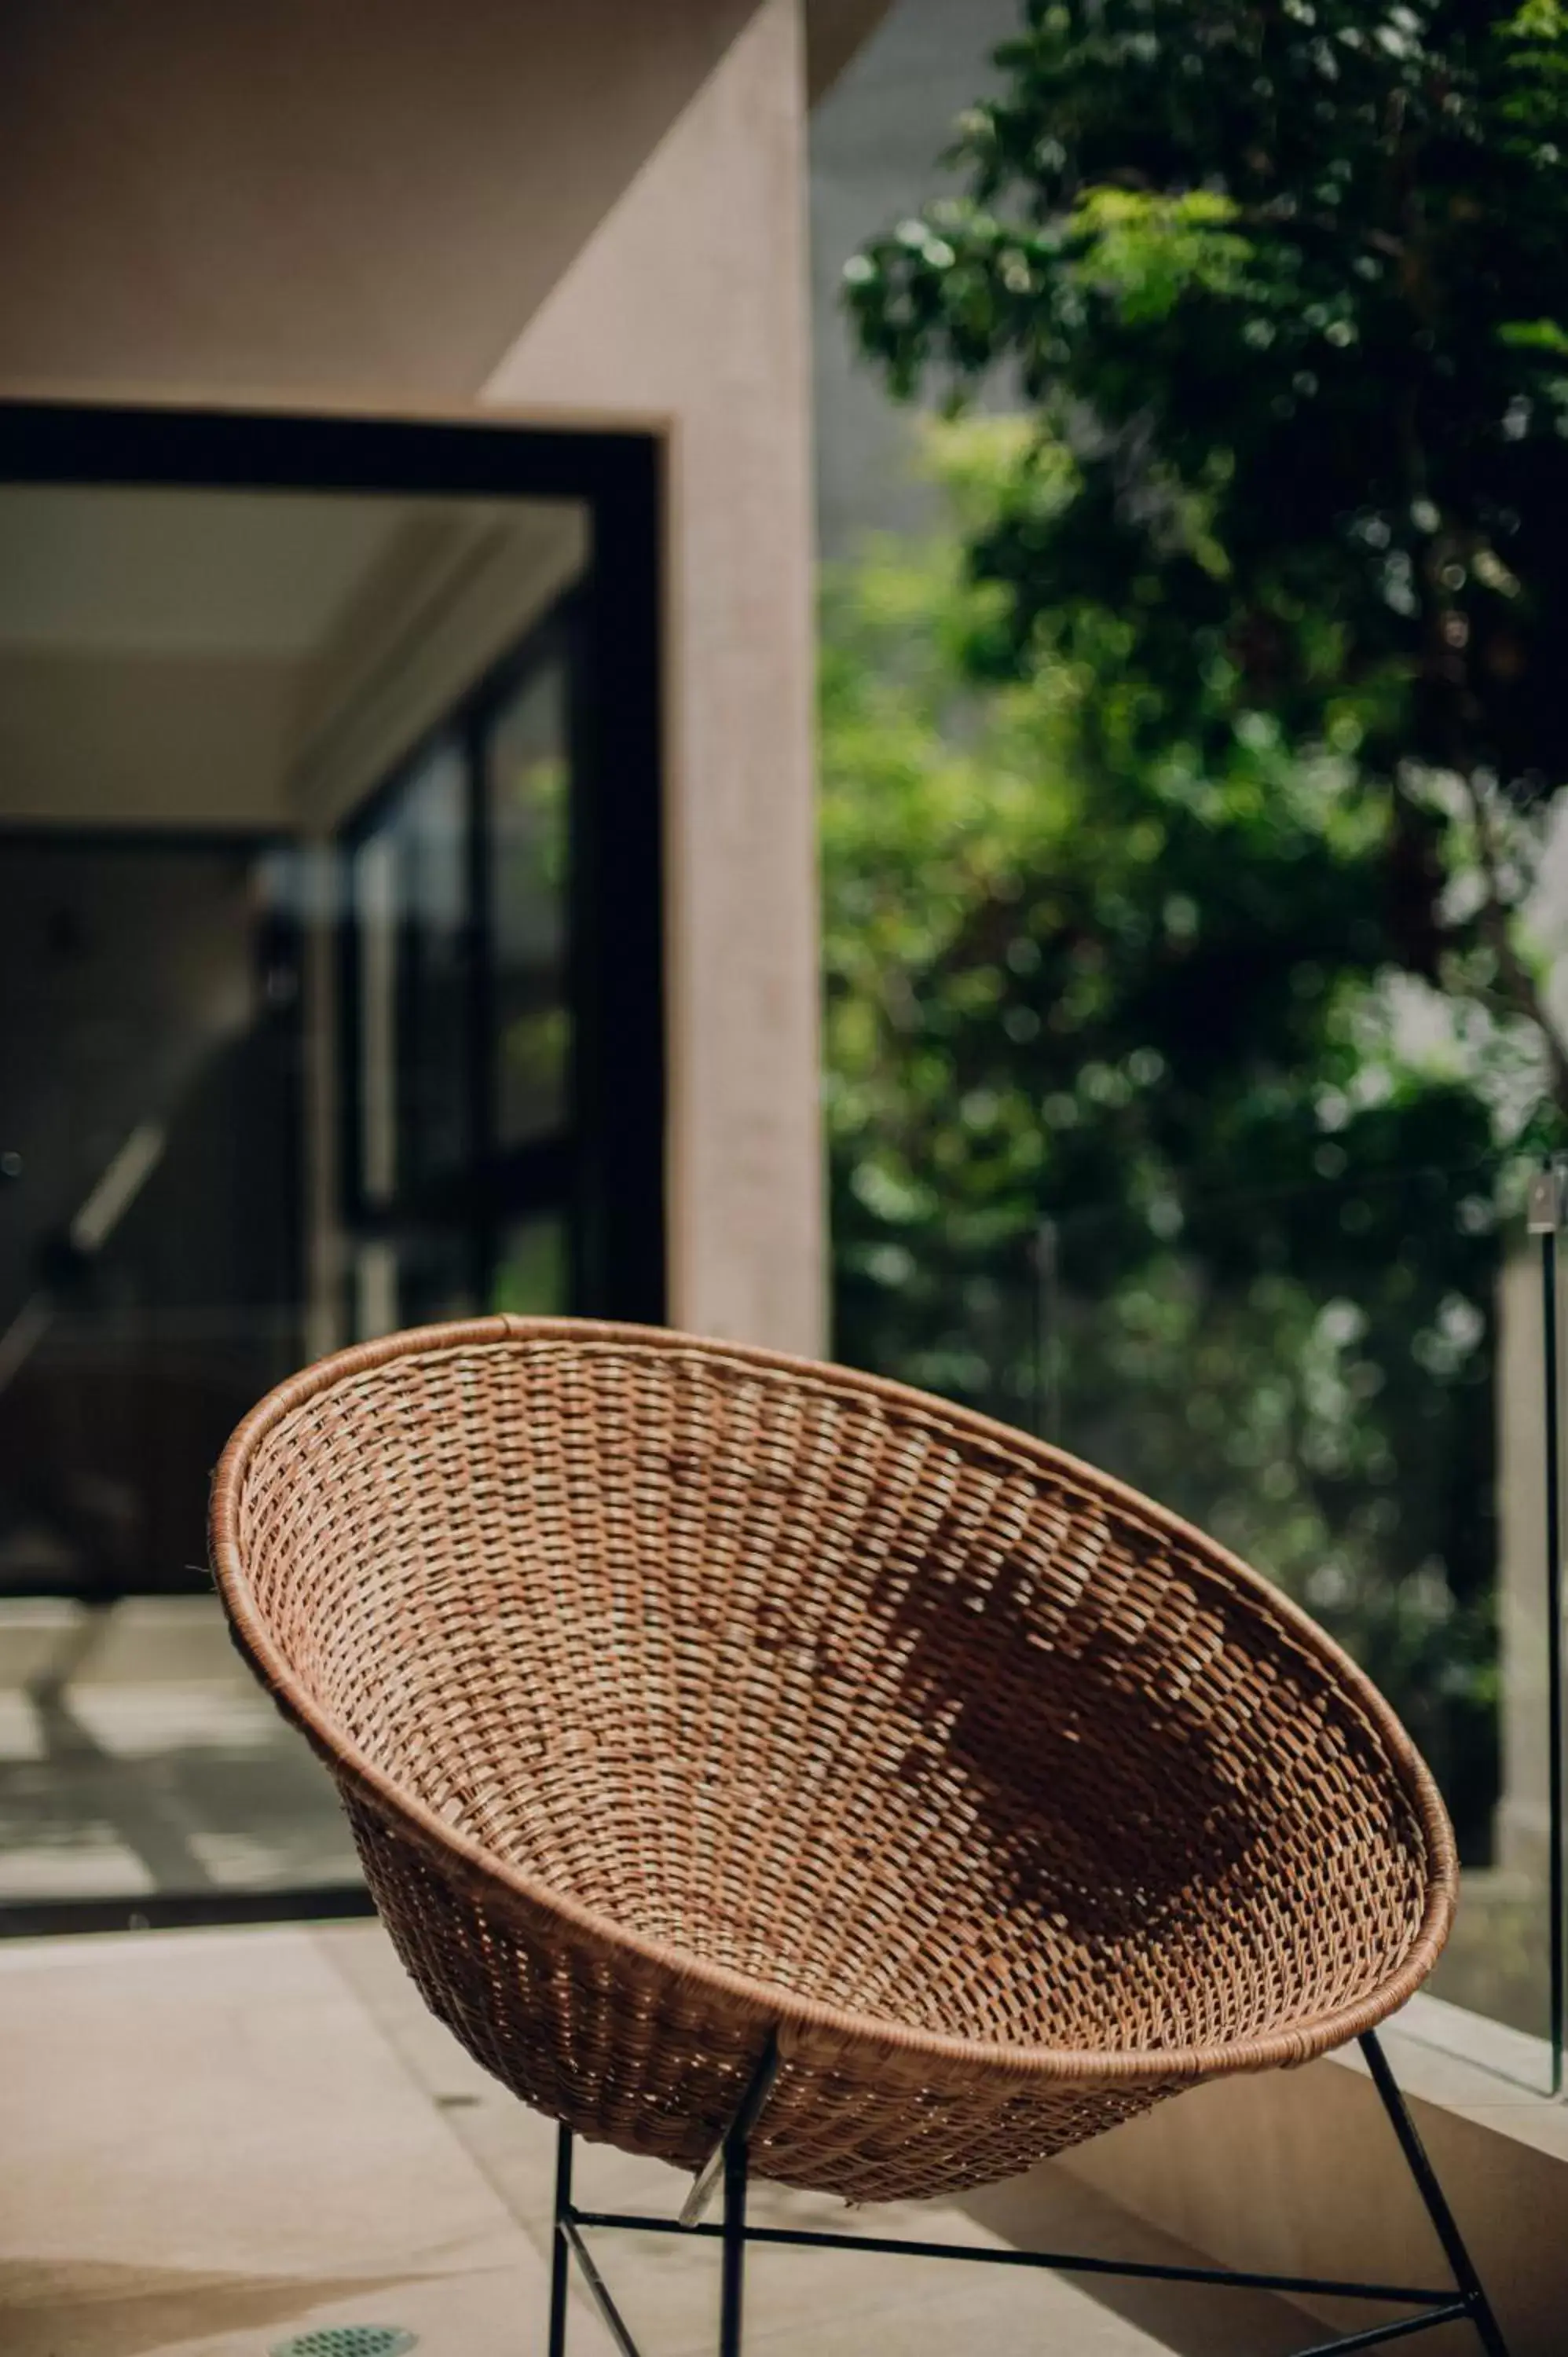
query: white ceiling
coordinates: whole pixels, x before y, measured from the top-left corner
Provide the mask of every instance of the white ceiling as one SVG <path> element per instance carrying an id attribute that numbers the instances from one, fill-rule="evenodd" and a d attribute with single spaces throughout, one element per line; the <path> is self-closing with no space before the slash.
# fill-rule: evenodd
<path id="1" fill-rule="evenodd" d="M 319 651 L 386 557 L 415 503 L 392 498 L 97 488 L 0 487 L 0 648 L 34 651 L 304 659 Z M 420 502 L 421 511 L 466 511 L 480 521 L 499 511 L 485 502 Z"/>
<path id="2" fill-rule="evenodd" d="M 377 781 L 583 568 L 587 544 L 585 513 L 574 502 L 113 488 L 0 486 L 0 817 L 73 823 L 279 823 L 307 812 L 340 811 Z"/>

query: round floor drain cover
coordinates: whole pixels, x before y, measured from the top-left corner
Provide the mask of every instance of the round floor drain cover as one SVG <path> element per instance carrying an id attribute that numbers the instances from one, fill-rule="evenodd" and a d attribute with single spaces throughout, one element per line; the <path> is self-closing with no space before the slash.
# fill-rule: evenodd
<path id="1" fill-rule="evenodd" d="M 400 2357 L 416 2345 L 417 2335 L 402 2328 L 366 2324 L 329 2326 L 313 2330 L 274 2345 L 269 2357 Z"/>

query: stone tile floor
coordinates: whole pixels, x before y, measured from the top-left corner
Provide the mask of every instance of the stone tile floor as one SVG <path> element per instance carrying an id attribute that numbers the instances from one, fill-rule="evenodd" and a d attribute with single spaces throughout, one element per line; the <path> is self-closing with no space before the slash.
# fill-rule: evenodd
<path id="1" fill-rule="evenodd" d="M 307 1887 L 358 1879 L 354 1852 L 329 1780 L 298 1736 L 283 1722 L 232 1649 L 214 1598 L 134 1598 L 102 1612 L 58 1599 L 0 1599 L 0 1912 L 8 1905 Z"/>
<path id="2" fill-rule="evenodd" d="M 378 1926 L 341 1925 L 0 1942 L 0 2350 L 7 2357 L 262 2357 L 288 2334 L 324 2321 L 390 2321 L 414 2330 L 430 2357 L 542 2352 L 553 2132 L 489 2082 L 423 2009 Z M 352 1848 L 328 1779 L 255 1686 L 231 1647 L 213 1598 L 138 1599 L 99 1614 L 65 1602 L 0 1600 L 0 1915 L 32 1903 L 338 1884 L 357 1878 Z M 1155 2350 L 1271 2357 L 1313 2338 L 1297 2314 L 1255 2296 L 1102 2286 L 1101 2297 L 1049 2276 L 879 2257 L 776 2252 L 753 2255 L 747 2347 L 760 2357 L 897 2357 L 984 2345 L 989 2357 L 1148 2357 Z M 713 2247 L 648 2236 L 607 2241 L 603 2260 L 649 2357 L 693 2357 L 710 2348 L 715 2287 Z M 1027 2233 L 1122 2256 L 1184 2255 L 1063 2171 L 1051 2171 L 1047 2215 L 1031 2190 Z M 594 2150 L 581 2163 L 581 2198 L 616 2207 L 671 2210 L 683 2189 L 668 2172 Z M 865 2212 L 867 2231 L 1004 2243 L 1015 2223 L 1004 2194 L 949 2212 Z M 854 2227 L 841 2204 L 762 2189 L 759 2214 Z M 610 2357 L 607 2338 L 588 2308 L 575 2319 L 571 2357 Z"/>
<path id="3" fill-rule="evenodd" d="M 291 2334 L 331 2322 L 394 2323 L 418 2334 L 423 2357 L 529 2357 L 543 2351 L 553 2129 L 496 2088 L 423 2009 L 377 1925 L 359 1924 L 116 1935 L 0 1945 L 0 2346 L 8 2357 L 261 2357 Z M 771 2252 L 751 2260 L 747 2349 L 759 2357 L 926 2357 L 984 2348 L 986 2357 L 1149 2357 L 1167 2347 L 1195 2357 L 1273 2357 L 1313 2338 L 1300 2317 L 1255 2296 L 1144 2288 L 1116 2293 L 1117 2307 L 1051 2276 L 872 2256 Z M 604 2264 L 648 2357 L 706 2357 L 716 2300 L 713 2247 L 655 2237 L 602 2237 Z M 1031 2209 L 1055 2239 L 1127 2255 L 1184 2255 L 1061 2172 L 1054 2217 Z M 838 2204 L 759 2187 L 757 2213 L 982 2242 L 1003 2236 L 957 2209 L 847 2212 Z M 668 2212 L 684 2185 L 669 2171 L 593 2148 L 580 2164 L 584 2198 Z M 576 2306 L 570 2357 L 612 2357 L 593 2310 Z"/>
<path id="4" fill-rule="evenodd" d="M 67 1599 L 0 1598 L 0 1932 L 29 1928 L 24 1910 L 140 1899 L 308 1891 L 360 1882 L 357 1860 L 329 1779 L 299 1737 L 280 1719 L 231 1647 L 215 1598 L 134 1598 L 96 1612 Z M 1432 1987 L 1453 2003 L 1532 2033 L 1546 2021 L 1543 1893 L 1483 1870 L 1466 1875 L 1465 1907 Z"/>

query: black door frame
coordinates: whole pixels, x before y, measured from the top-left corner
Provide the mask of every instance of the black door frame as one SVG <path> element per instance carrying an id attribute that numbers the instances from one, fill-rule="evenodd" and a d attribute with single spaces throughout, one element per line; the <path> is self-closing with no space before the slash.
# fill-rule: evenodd
<path id="1" fill-rule="evenodd" d="M 590 510 L 593 557 L 581 596 L 585 673 L 594 686 L 573 726 L 583 766 L 574 849 L 582 912 L 573 996 L 581 1039 L 575 1071 L 575 1188 L 584 1211 L 584 1304 L 603 1315 L 658 1324 L 666 1317 L 662 698 L 663 447 L 653 433 L 532 425 L 505 418 L 447 423 L 332 414 L 0 400 L 0 483 L 581 500 Z M 202 1922 L 287 1920 L 369 1911 L 369 1896 L 360 1885 L 0 1907 L 0 1935 Z"/>
<path id="2" fill-rule="evenodd" d="M 662 445 L 655 434 L 484 422 L 435 423 L 304 414 L 0 402 L 0 482 L 580 500 L 590 511 L 593 555 L 580 599 L 584 675 L 593 685 L 573 722 L 582 774 L 573 845 L 578 918 L 574 996 L 582 1038 L 575 1061 L 575 1172 L 585 1238 L 579 1295 L 594 1313 L 655 1324 L 666 1318 L 665 1075 L 661 642 Z"/>
<path id="3" fill-rule="evenodd" d="M 592 723 L 585 681 L 586 592 L 578 583 L 564 591 L 513 645 L 459 695 L 350 811 L 337 834 L 341 855 L 338 981 L 342 1196 L 346 1225 L 353 1237 L 397 1236 L 460 1227 L 465 1232 L 468 1303 L 443 1316 L 482 1311 L 489 1294 L 502 1225 L 534 1212 L 568 1209 L 569 1300 L 564 1306 L 579 1314 L 617 1314 L 618 1292 L 601 1254 L 604 1226 L 579 1135 L 579 1106 L 591 1103 L 597 1081 L 593 1039 L 584 1042 L 581 1002 L 590 985 L 594 912 L 582 874 L 593 858 L 591 814 L 601 799 L 592 768 Z M 351 861 L 431 757 L 447 748 L 462 768 L 467 971 L 463 1027 L 466 1152 L 457 1166 L 380 1207 L 366 1197 L 362 1170 L 362 1008 L 358 914 L 351 879 Z M 562 1131 L 507 1148 L 498 1139 L 492 897 L 495 845 L 485 760 L 492 730 L 510 699 L 555 661 L 567 681 L 566 737 L 570 779 L 566 993 L 572 1021 L 567 1058 L 565 1117 Z"/>

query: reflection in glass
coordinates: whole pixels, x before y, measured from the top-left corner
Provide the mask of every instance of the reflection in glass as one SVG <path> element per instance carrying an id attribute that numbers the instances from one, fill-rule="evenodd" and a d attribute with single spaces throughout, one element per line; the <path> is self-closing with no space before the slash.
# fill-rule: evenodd
<path id="1" fill-rule="evenodd" d="M 330 1781 L 247 1674 L 227 1638 L 205 1568 L 204 1511 L 211 1470 L 232 1426 L 267 1388 L 333 1341 L 471 1312 L 489 1299 L 558 1306 L 569 1214 L 521 1218 L 564 1201 L 572 1181 L 564 1128 L 564 699 L 558 614 L 588 562 L 588 511 L 581 501 L 30 484 L 0 486 L 0 721 L 9 828 L 0 865 L 0 1931 L 20 1929 L 16 1910 L 70 1911 L 353 1882 L 358 1867 Z M 546 1137 L 546 1153 L 497 1167 L 486 946 L 493 930 L 510 1037 L 500 1108 L 506 1142 Z M 344 812 L 340 862 L 307 856 L 276 830 L 284 813 Z M 330 962 L 338 918 L 347 919 L 340 973 Z"/>
<path id="2" fill-rule="evenodd" d="M 470 1316 L 476 1306 L 472 1277 L 473 1256 L 469 1239 L 460 1226 L 434 1227 L 398 1235 L 397 1239 L 372 1238 L 360 1243 L 354 1255 L 354 1306 L 356 1339 L 368 1340 L 404 1327 Z"/>
<path id="3" fill-rule="evenodd" d="M 0 1189 L 0 1593 L 61 1592 L 100 1604 L 124 1594 L 204 1588 L 204 1504 L 211 1467 L 233 1423 L 301 1357 L 301 1176 L 296 895 L 293 866 L 284 856 L 145 842 L 113 847 L 69 839 L 8 846 L 0 884 L 0 1102 L 12 1170 Z"/>
<path id="4" fill-rule="evenodd" d="M 552 1135 L 565 1126 L 569 1036 L 565 966 L 567 934 L 569 759 L 566 670 L 564 661 L 553 654 L 534 668 L 497 716 L 489 740 L 487 767 L 491 834 L 491 926 L 495 1000 L 495 1092 L 497 1143 L 503 1150 Z"/>
<path id="5" fill-rule="evenodd" d="M 1417 1167 L 1390 1163 L 1363 1146 L 1294 1184 L 1225 1187 L 1171 1173 L 1179 1216 L 1133 1220 L 1119 1205 L 1088 1206 L 1006 1243 L 876 1265 L 876 1286 L 842 1293 L 840 1350 L 877 1370 L 930 1386 L 1060 1444 L 1207 1529 L 1297 1598 L 1367 1668 L 1398 1709 L 1439 1778 L 1460 1838 L 1466 1900 L 1434 1986 L 1437 1994 L 1538 2036 L 1546 2029 L 1543 1341 L 1539 1270 L 1520 1220 L 1529 1172 L 1518 1157 L 1458 1154 Z"/>
<path id="6" fill-rule="evenodd" d="M 466 909 L 466 781 L 456 748 L 442 744 L 398 787 L 353 856 L 352 884 L 359 944 L 360 1178 L 367 1201 L 381 1205 L 431 1178 L 457 1168 L 466 1157 L 468 1118 L 468 938 Z"/>
<path id="7" fill-rule="evenodd" d="M 10 845 L 0 868 L 0 1146 L 9 1160 L 0 1189 L 0 1928 L 73 1928 L 102 1900 L 194 1898 L 353 1880 L 358 1869 L 329 1780 L 252 1680 L 229 1641 L 206 1574 L 205 1504 L 213 1464 L 239 1417 L 305 1356 L 302 1326 L 298 867 L 287 849 L 213 848 L 149 838 L 113 845 L 69 838 Z"/>
<path id="8" fill-rule="evenodd" d="M 494 1312 L 540 1316 L 563 1314 L 569 1307 L 569 1277 L 566 1222 L 562 1213 L 549 1213 L 512 1224 L 501 1238 L 489 1307 Z"/>

